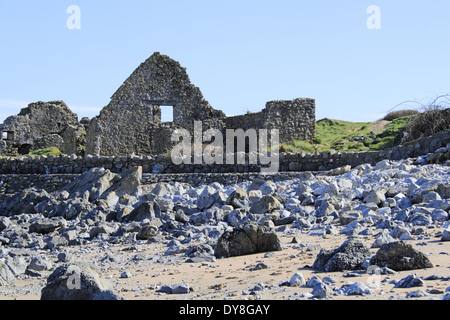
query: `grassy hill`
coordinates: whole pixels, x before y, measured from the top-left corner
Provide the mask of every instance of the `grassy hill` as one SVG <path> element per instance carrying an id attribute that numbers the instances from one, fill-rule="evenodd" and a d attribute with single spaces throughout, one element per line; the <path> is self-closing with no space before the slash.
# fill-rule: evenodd
<path id="1" fill-rule="evenodd" d="M 403 132 L 411 116 L 396 118 L 392 121 L 381 120 L 374 122 L 353 122 L 338 120 L 334 120 L 326 118 L 316 122 L 316 138 L 311 142 L 300 140 L 294 141 L 290 143 L 280 145 L 280 151 L 289 152 L 298 152 L 302 151 L 309 152 L 321 152 L 333 149 L 339 151 L 360 151 L 379 150 L 389 148 L 399 144 L 403 136 Z"/>

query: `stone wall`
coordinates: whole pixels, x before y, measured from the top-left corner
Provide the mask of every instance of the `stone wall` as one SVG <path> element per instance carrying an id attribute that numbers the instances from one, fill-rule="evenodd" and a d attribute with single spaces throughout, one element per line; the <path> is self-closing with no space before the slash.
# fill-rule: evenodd
<path id="1" fill-rule="evenodd" d="M 0 198 L 6 193 L 14 193 L 34 186 L 52 192 L 72 181 L 80 174 L 94 167 L 103 167 L 117 173 L 124 171 L 135 166 L 143 166 L 143 183 L 147 184 L 155 182 L 185 182 L 193 184 L 218 182 L 225 183 L 234 183 L 252 179 L 260 175 L 260 166 L 247 164 L 239 165 L 174 165 L 166 156 L 140 156 L 104 157 L 88 156 L 82 157 L 62 155 L 58 157 L 50 156 L 44 156 L 33 158 L 21 157 L 0 159 Z M 266 176 L 271 180 L 294 178 L 300 176 L 306 171 L 316 171 L 329 170 L 348 165 L 352 167 L 366 163 L 374 164 L 384 159 L 393 160 L 412 158 L 431 153 L 450 144 L 450 131 L 446 131 L 404 145 L 381 151 L 361 152 L 337 152 L 333 151 L 313 154 L 301 153 L 296 154 L 280 153 L 280 171 Z"/>
<path id="2" fill-rule="evenodd" d="M 202 121 L 203 131 L 212 128 L 217 129 L 223 132 L 227 129 L 280 129 L 280 142 L 288 142 L 294 139 L 311 140 L 315 134 L 315 101 L 311 99 L 298 99 L 286 101 L 276 101 L 268 102 L 265 109 L 260 112 L 234 117 L 227 117 L 222 111 L 213 109 L 205 99 L 199 88 L 191 84 L 185 69 L 176 61 L 167 56 L 155 53 L 137 68 L 112 97 L 110 103 L 100 112 L 99 116 L 92 119 L 87 132 L 86 150 L 87 154 L 104 156 L 117 155 L 115 156 L 162 154 L 167 152 L 175 145 L 171 141 L 172 132 L 179 127 L 193 133 L 194 121 Z M 161 106 L 168 106 L 173 108 L 173 121 L 166 123 L 161 121 Z"/>
<path id="3" fill-rule="evenodd" d="M 18 115 L 8 117 L 0 127 L 0 131 L 4 132 L 6 137 L 4 137 L 7 147 L 1 154 L 11 155 L 26 154 L 33 150 L 41 149 L 49 147 L 54 147 L 63 148 L 64 141 L 62 135 L 69 125 L 78 125 L 78 118 L 63 101 L 52 101 L 50 102 L 38 102 L 29 104 L 27 108 L 22 109 Z"/>
<path id="4" fill-rule="evenodd" d="M 178 62 L 156 52 L 137 68 L 112 97 L 110 102 L 91 123 L 87 132 L 86 153 L 94 155 L 116 155 L 121 156 L 134 154 L 143 155 L 163 153 L 171 148 L 171 135 L 174 128 L 178 127 L 192 130 L 194 120 L 201 120 L 222 127 L 225 116 L 223 112 L 213 109 L 204 98 L 199 88 L 191 84 L 185 68 L 181 67 Z M 173 124 L 161 123 L 161 106 L 168 106 L 173 107 Z"/>
<path id="5" fill-rule="evenodd" d="M 292 100 L 271 101 L 267 103 L 265 109 L 259 112 L 225 118 L 225 125 L 227 129 L 265 129 L 269 130 L 274 129 L 278 129 L 280 142 L 287 142 L 293 140 L 312 140 L 315 135 L 315 99 L 310 99 L 301 98 Z"/>

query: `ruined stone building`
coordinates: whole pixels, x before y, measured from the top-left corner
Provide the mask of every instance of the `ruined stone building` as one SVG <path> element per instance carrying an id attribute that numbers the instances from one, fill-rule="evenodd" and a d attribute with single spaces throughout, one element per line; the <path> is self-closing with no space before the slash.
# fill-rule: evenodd
<path id="1" fill-rule="evenodd" d="M 311 140 L 315 134 L 315 101 L 311 99 L 300 99 L 268 102 L 262 111 L 238 116 L 227 117 L 224 112 L 214 109 L 204 98 L 200 89 L 192 84 L 186 71 L 177 61 L 159 53 L 155 53 L 139 66 L 113 95 L 109 104 L 101 110 L 100 114 L 89 122 L 84 118 L 78 123 L 77 115 L 73 113 L 63 101 L 42 102 L 32 103 L 17 115 L 7 118 L 0 128 L 6 149 L 0 152 L 0 155 L 11 155 L 26 154 L 33 150 L 56 146 L 65 154 L 113 156 L 166 154 L 173 146 L 171 136 L 175 129 L 186 129 L 192 132 L 194 128 L 194 121 L 202 121 L 202 127 L 205 132 L 210 127 L 223 132 L 227 129 L 279 129 L 279 142 L 283 143 L 296 139 Z M 172 119 L 166 121 L 162 115 L 163 109 L 172 114 Z"/>
<path id="2" fill-rule="evenodd" d="M 20 155 L 27 154 L 31 151 L 51 147 L 56 147 L 68 154 L 75 153 L 81 153 L 77 149 L 77 137 L 79 138 L 78 145 L 85 139 L 79 139 L 80 133 L 83 129 L 78 121 L 78 117 L 69 108 L 63 101 L 52 101 L 50 102 L 38 102 L 29 104 L 27 108 L 22 109 L 18 115 L 8 117 L 0 127 L 2 134 L 3 144 L 6 148 L 1 153 L 5 155 Z"/>
<path id="3" fill-rule="evenodd" d="M 220 130 L 231 129 L 280 129 L 280 142 L 286 142 L 295 139 L 311 140 L 315 134 L 315 101 L 311 99 L 298 99 L 287 101 L 269 101 L 261 112 L 232 117 L 228 117 L 221 111 L 213 109 L 205 99 L 199 88 L 191 84 L 185 68 L 181 67 L 179 63 L 168 57 L 159 53 L 155 53 L 139 66 L 111 98 L 111 102 L 91 122 L 87 132 L 86 145 L 87 154 L 112 155 L 128 155 L 132 153 L 140 155 L 165 153 L 172 148 L 171 135 L 174 129 L 183 128 L 192 131 L 195 121 L 202 121 L 204 130 L 211 128 Z M 173 122 L 162 122 L 161 111 L 164 106 L 173 110 Z"/>

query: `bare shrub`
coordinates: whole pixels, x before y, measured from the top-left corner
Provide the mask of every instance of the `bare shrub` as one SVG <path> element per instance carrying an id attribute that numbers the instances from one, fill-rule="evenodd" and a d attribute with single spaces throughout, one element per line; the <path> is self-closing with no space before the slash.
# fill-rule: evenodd
<path id="1" fill-rule="evenodd" d="M 450 129 L 450 108 L 444 108 L 438 105 L 429 105 L 423 112 L 419 113 L 413 117 L 411 119 L 407 125 L 406 130 L 408 134 L 406 141 L 409 141 L 432 135 L 438 132 L 448 130 Z"/>
<path id="2" fill-rule="evenodd" d="M 419 113 L 419 111 L 411 109 L 407 109 L 409 110 L 402 110 L 389 112 L 382 120 L 388 121 L 392 121 L 398 118 L 404 117 L 407 116 L 415 115 Z"/>

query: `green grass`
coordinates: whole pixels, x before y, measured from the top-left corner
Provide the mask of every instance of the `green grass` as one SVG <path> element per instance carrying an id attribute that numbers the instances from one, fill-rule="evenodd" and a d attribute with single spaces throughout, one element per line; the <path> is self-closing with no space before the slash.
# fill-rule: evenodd
<path id="1" fill-rule="evenodd" d="M 62 152 L 56 147 L 51 147 L 47 148 L 33 151 L 27 155 L 25 156 L 35 157 L 33 156 L 49 155 L 58 156 L 62 154 Z"/>
<path id="2" fill-rule="evenodd" d="M 389 148 L 399 144 L 403 136 L 403 132 L 410 116 L 397 118 L 383 129 L 375 131 L 374 126 L 380 123 L 379 121 L 375 122 L 353 122 L 338 120 L 327 119 L 327 118 L 317 121 L 316 126 L 316 137 L 311 141 L 298 140 L 280 145 L 280 151 L 289 152 L 299 152 L 303 151 L 308 152 L 319 152 L 328 151 L 333 149 L 339 151 L 361 151 L 380 150 Z"/>

